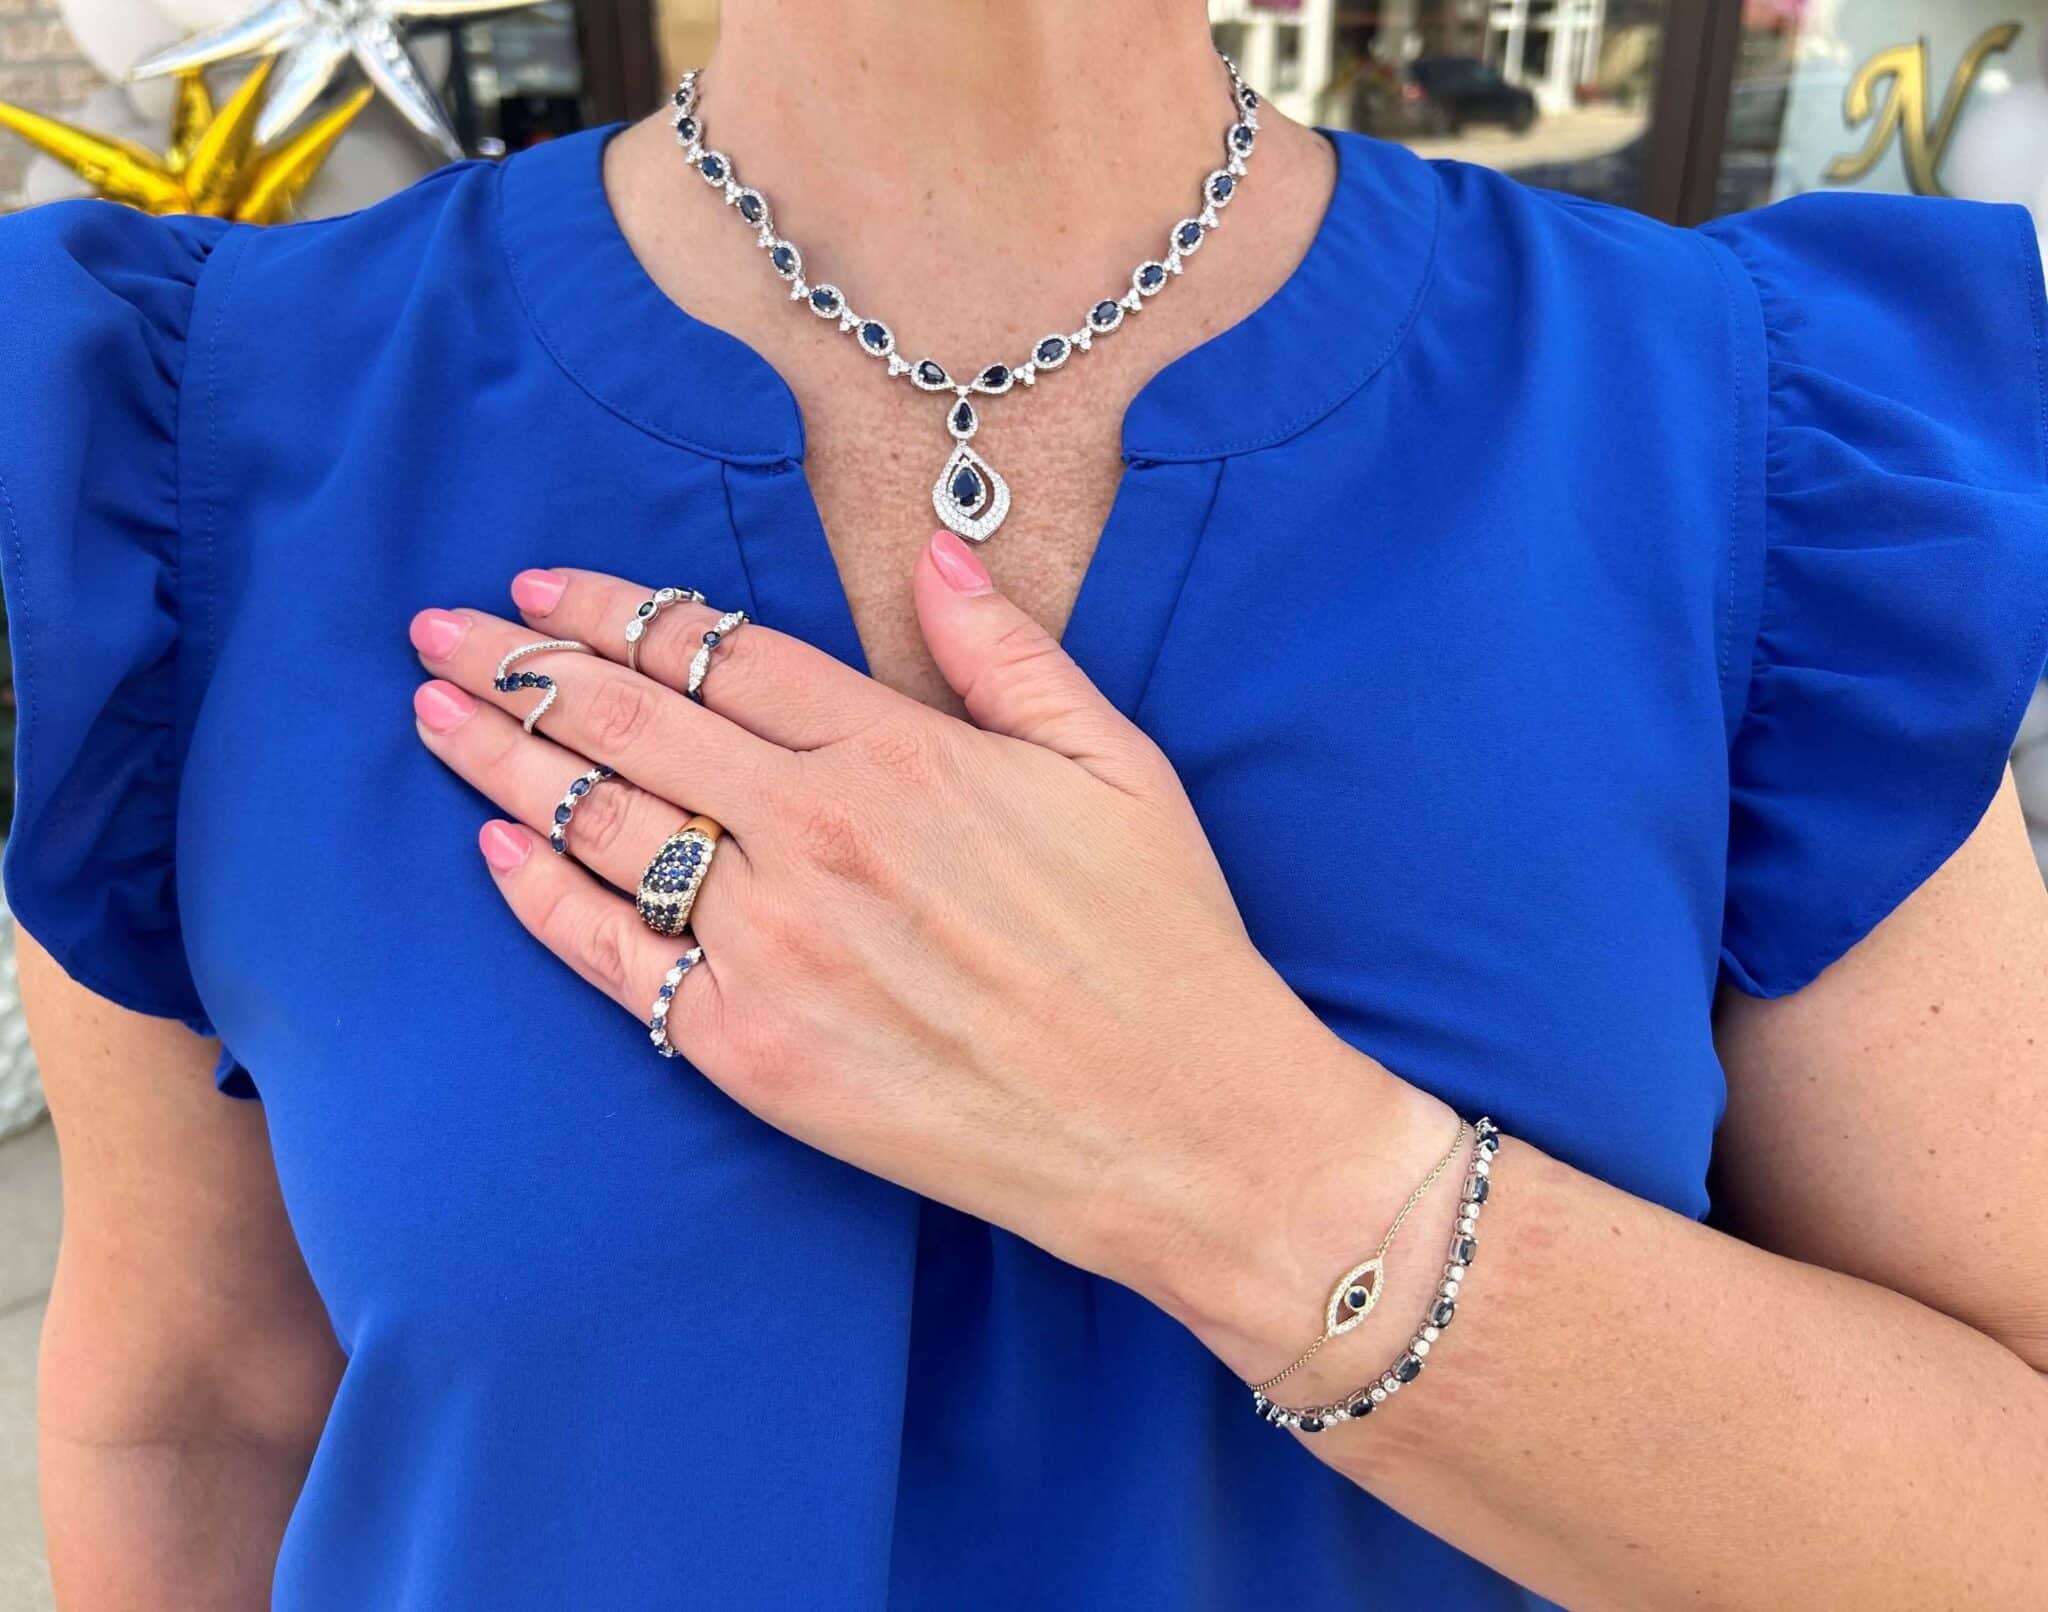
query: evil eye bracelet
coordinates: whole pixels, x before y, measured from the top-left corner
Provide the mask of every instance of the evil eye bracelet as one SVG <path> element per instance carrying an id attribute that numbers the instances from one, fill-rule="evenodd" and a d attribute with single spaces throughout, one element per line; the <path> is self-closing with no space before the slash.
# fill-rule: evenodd
<path id="1" fill-rule="evenodd" d="M 1365 1418 L 1420 1374 L 1432 1348 L 1455 1315 L 1462 1283 L 1476 1253 L 1476 1221 L 1489 1193 L 1491 1164 L 1499 1145 L 1499 1130 L 1489 1118 L 1481 1117 L 1472 1126 L 1475 1138 L 1472 1159 L 1462 1190 L 1458 1216 L 1443 1273 L 1422 1324 L 1409 1341 L 1403 1353 L 1379 1377 L 1326 1405 L 1292 1408 L 1270 1400 L 1263 1390 L 1277 1379 L 1252 1387 L 1254 1410 L 1264 1421 L 1309 1435 L 1341 1422 Z"/>

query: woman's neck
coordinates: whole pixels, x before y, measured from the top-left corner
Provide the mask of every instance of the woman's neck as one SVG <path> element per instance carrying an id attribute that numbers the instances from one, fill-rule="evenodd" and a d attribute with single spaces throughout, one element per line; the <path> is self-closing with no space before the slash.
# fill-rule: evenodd
<path id="1" fill-rule="evenodd" d="M 799 198 L 816 234 L 843 238 L 863 215 L 953 246 L 963 258 L 986 265 L 991 253 L 1047 241 L 1133 215 L 1151 221 L 1192 195 L 1204 170 L 1216 164 L 1227 108 L 1226 81 L 1212 50 L 1201 0 L 725 0 L 719 44 L 704 74 L 704 108 L 712 140 L 772 194 Z"/>

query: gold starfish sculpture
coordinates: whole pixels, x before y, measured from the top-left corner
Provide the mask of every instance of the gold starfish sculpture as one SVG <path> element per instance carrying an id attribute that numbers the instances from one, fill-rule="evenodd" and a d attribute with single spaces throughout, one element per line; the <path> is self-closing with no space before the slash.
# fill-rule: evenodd
<path id="1" fill-rule="evenodd" d="M 341 136 L 371 98 L 374 91 L 364 86 L 290 139 L 267 151 L 256 147 L 254 130 L 273 62 L 266 59 L 248 75 L 217 111 L 198 69 L 179 74 L 167 149 L 160 157 L 132 141 L 97 135 L 0 101 L 0 125 L 71 168 L 101 196 L 155 214 L 195 214 L 255 224 L 269 224 L 284 218 Z"/>

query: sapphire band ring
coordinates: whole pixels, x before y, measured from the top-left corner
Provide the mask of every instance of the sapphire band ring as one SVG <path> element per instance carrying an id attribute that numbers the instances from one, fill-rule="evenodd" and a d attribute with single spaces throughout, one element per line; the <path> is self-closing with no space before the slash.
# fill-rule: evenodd
<path id="1" fill-rule="evenodd" d="M 549 842 L 552 850 L 560 856 L 567 853 L 566 838 L 569 824 L 578 803 L 599 783 L 615 776 L 614 770 L 607 766 L 599 765 L 582 774 L 573 781 L 554 810 L 548 829 Z"/>
<path id="2" fill-rule="evenodd" d="M 709 869 L 723 831 L 720 825 L 710 818 L 699 815 L 690 818 L 660 846 L 641 877 L 635 899 L 636 911 L 645 925 L 662 935 L 674 936 L 686 931 L 694 904 Z"/>
<path id="3" fill-rule="evenodd" d="M 637 607 L 634 615 L 624 628 L 627 666 L 634 671 L 639 671 L 639 659 L 642 642 L 661 611 L 671 605 L 682 602 L 706 604 L 705 595 L 693 589 L 664 587 L 656 590 Z"/>
<path id="4" fill-rule="evenodd" d="M 749 622 L 749 618 L 745 611 L 736 610 L 724 613 L 703 635 L 701 643 L 691 662 L 684 691 L 686 697 L 697 703 L 703 703 L 701 690 L 710 666 L 713 652 L 719 643 L 732 632 Z"/>
<path id="5" fill-rule="evenodd" d="M 531 735 L 540 717 L 553 706 L 559 694 L 559 687 L 554 678 L 544 673 L 511 671 L 512 666 L 522 658 L 539 653 L 556 651 L 592 653 L 588 646 L 578 641 L 557 639 L 532 642 L 513 649 L 498 662 L 492 686 L 501 693 L 530 688 L 542 690 L 542 697 L 522 720 L 523 729 Z"/>
<path id="6" fill-rule="evenodd" d="M 680 1055 L 669 1039 L 667 1021 L 670 1005 L 683 977 L 703 960 L 702 947 L 693 947 L 675 960 L 667 971 L 651 1009 L 648 1021 L 649 1038 L 658 1054 L 667 1059 Z"/>

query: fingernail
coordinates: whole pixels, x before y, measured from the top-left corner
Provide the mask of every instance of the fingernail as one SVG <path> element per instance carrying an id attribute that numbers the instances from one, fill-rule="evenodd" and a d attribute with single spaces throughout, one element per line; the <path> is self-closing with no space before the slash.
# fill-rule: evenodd
<path id="1" fill-rule="evenodd" d="M 451 684 L 437 680 L 423 684 L 416 689 L 414 699 L 415 712 L 420 721 L 436 734 L 447 734 L 469 718 L 476 708 L 476 702 L 465 693 Z"/>
<path id="2" fill-rule="evenodd" d="M 437 608 L 420 611 L 413 619 L 410 630 L 411 640 L 418 651 L 429 660 L 443 660 L 450 656 L 462 640 L 468 628 L 467 618 Z"/>
<path id="3" fill-rule="evenodd" d="M 993 583 L 989 572 L 962 539 L 951 531 L 942 528 L 934 532 L 928 546 L 934 565 L 952 590 L 965 595 L 978 595 L 993 591 Z"/>
<path id="4" fill-rule="evenodd" d="M 527 615 L 544 616 L 555 608 L 567 586 L 568 578 L 559 572 L 542 569 L 527 569 L 514 577 L 510 591 L 515 602 Z"/>
<path id="5" fill-rule="evenodd" d="M 480 849 L 490 867 L 497 873 L 506 873 L 518 868 L 528 857 L 530 844 L 526 836 L 509 824 L 497 819 L 485 823 L 479 835 Z"/>

